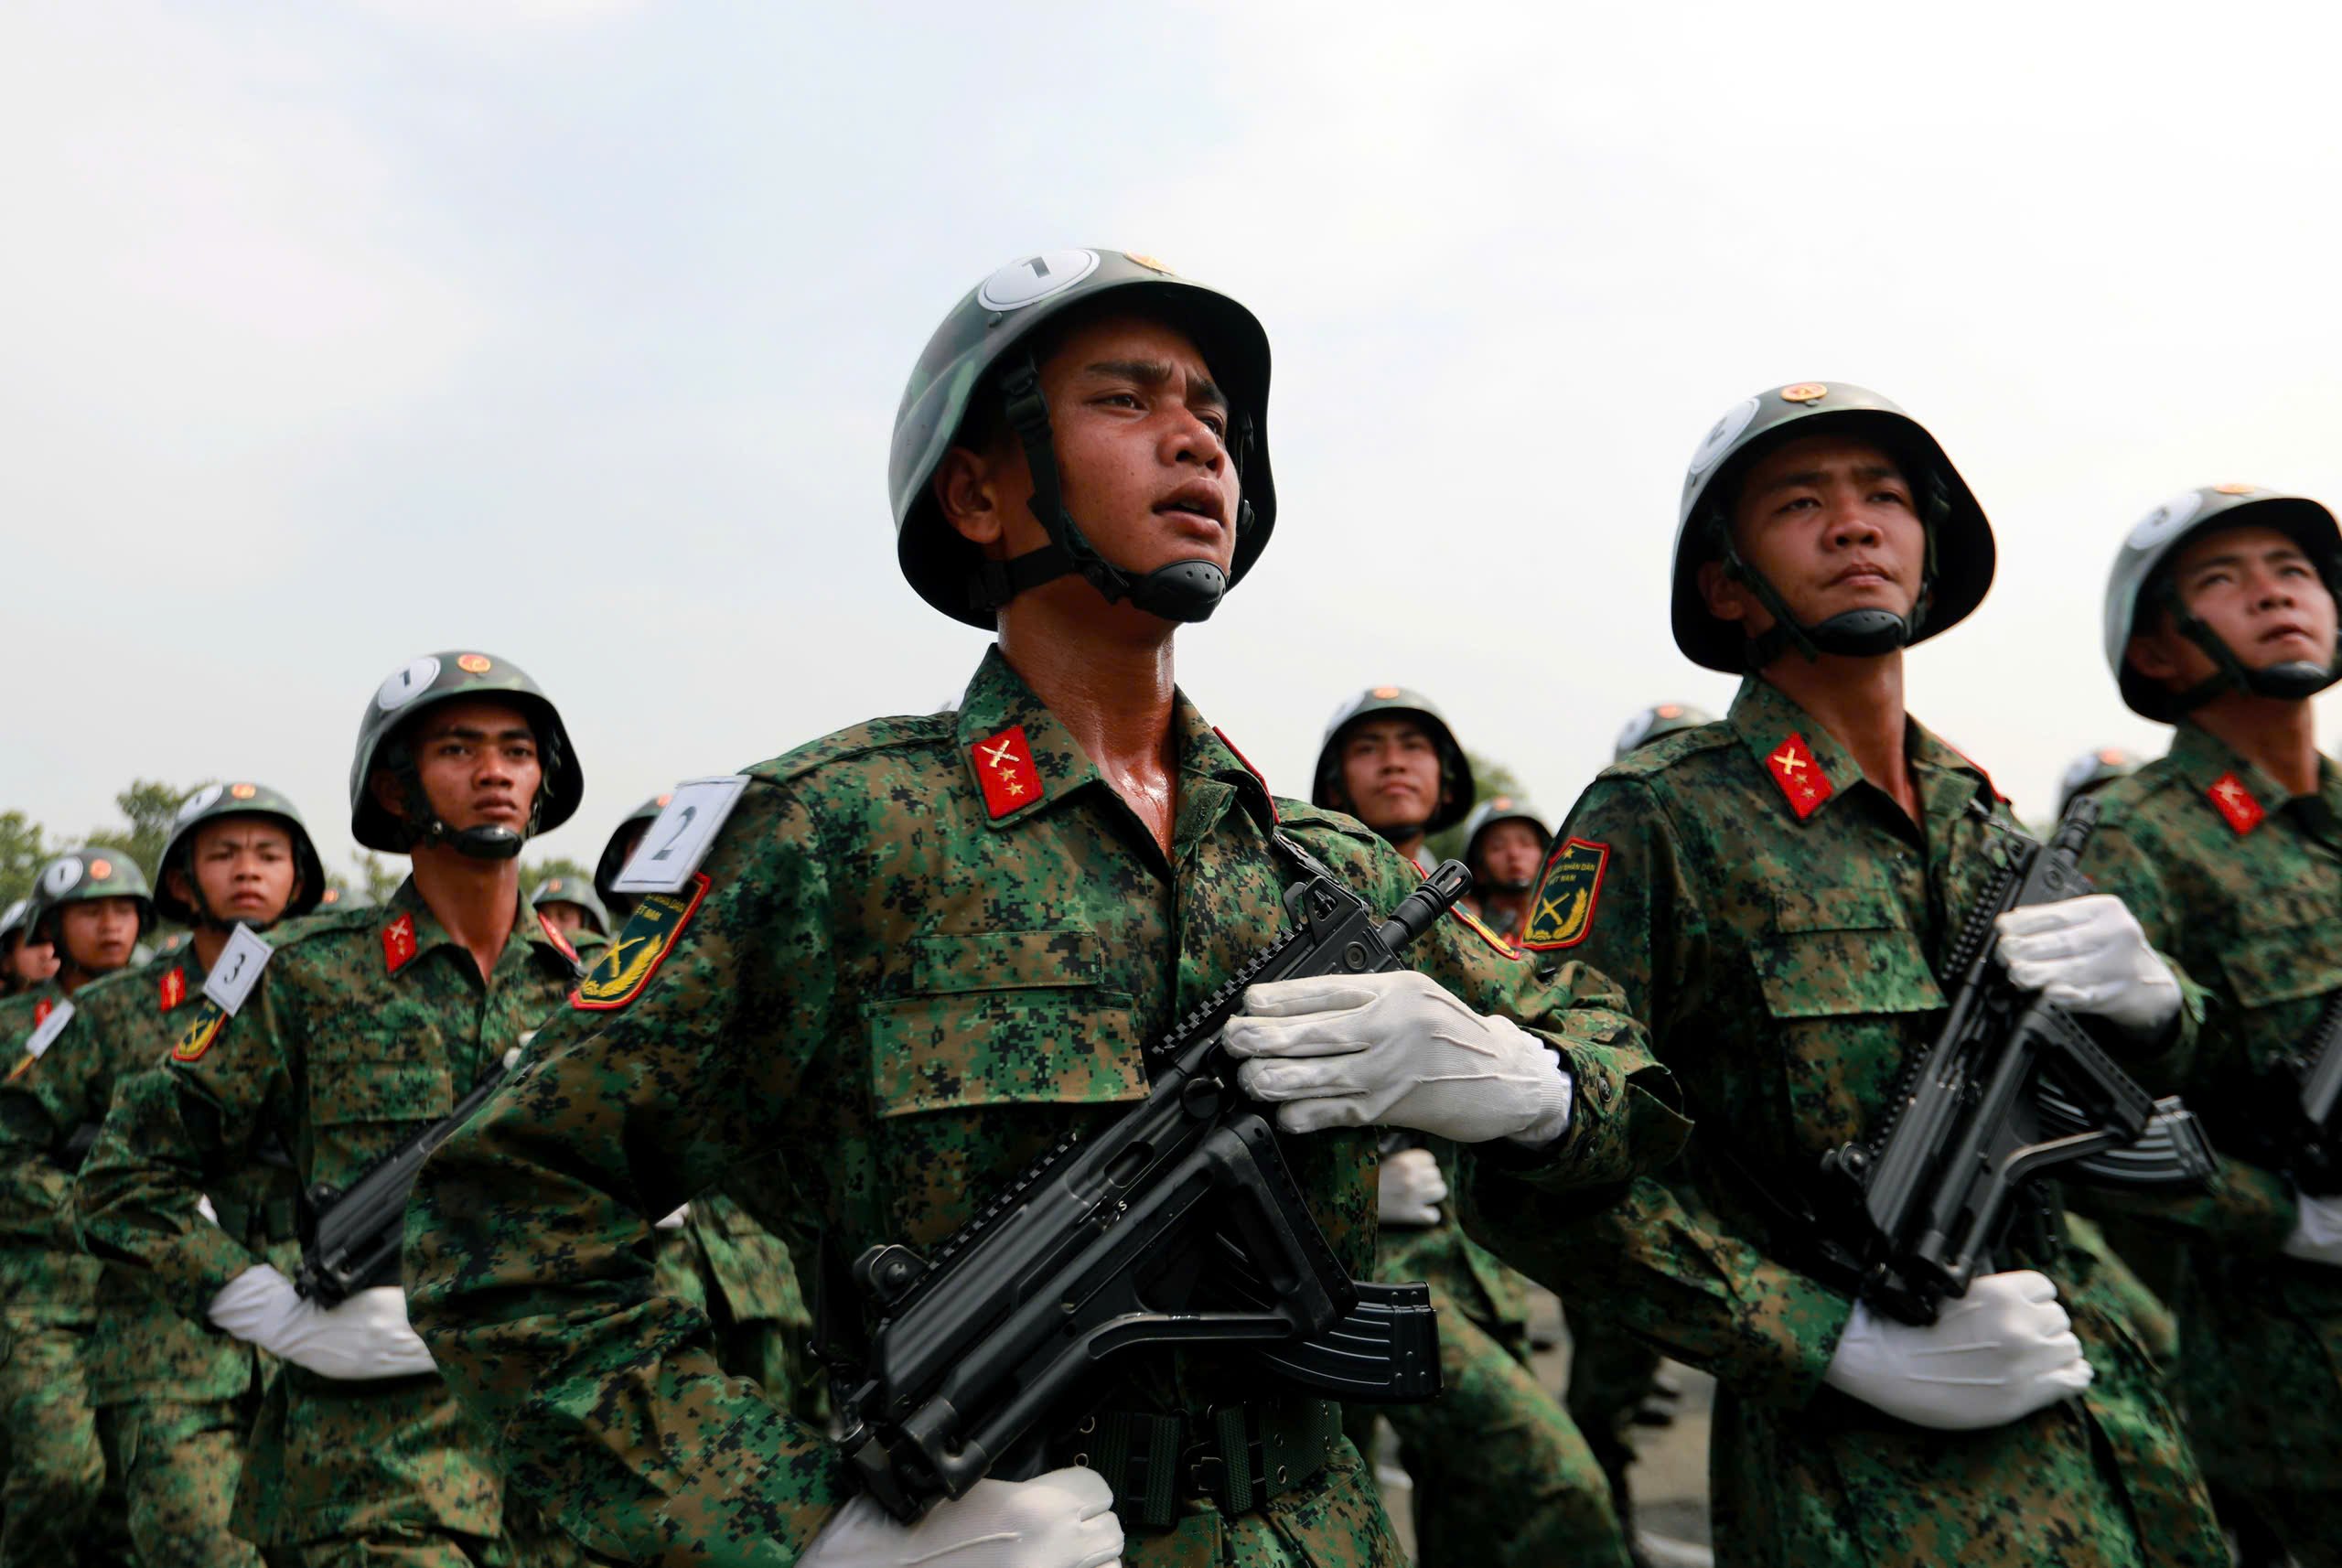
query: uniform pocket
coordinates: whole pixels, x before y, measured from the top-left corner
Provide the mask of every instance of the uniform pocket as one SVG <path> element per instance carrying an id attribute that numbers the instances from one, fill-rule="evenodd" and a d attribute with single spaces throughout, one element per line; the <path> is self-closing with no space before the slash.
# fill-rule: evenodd
<path id="1" fill-rule="evenodd" d="M 2342 918 L 2322 900 L 2314 908 L 2304 908 L 2298 900 L 2286 900 L 2240 922 L 2240 935 L 2219 954 L 2218 964 L 2236 1004 L 2247 1010 L 2324 996 L 2342 985 Z M 2285 915 L 2294 917 L 2290 923 L 2273 923 Z"/>

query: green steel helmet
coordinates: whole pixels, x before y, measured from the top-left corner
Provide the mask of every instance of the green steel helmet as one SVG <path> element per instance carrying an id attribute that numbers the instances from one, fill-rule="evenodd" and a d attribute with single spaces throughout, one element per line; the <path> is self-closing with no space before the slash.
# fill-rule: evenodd
<path id="1" fill-rule="evenodd" d="M 2166 566 L 2188 542 L 2208 532 L 2239 526 L 2268 526 L 2290 536 L 2313 564 L 2330 592 L 2342 600 L 2342 532 L 2333 512 L 2316 500 L 2233 482 L 2183 492 L 2149 512 L 2127 534 L 2109 575 L 2104 611 L 2105 654 L 2127 706 L 2147 717 L 2168 723 L 2225 690 L 2237 689 L 2282 699 L 2303 699 L 2342 679 L 2342 653 L 2322 666 L 2307 661 L 2282 663 L 2262 671 L 2248 671 L 2209 627 L 2183 608 Z M 2127 647 L 2155 609 L 2168 610 L 2177 628 L 2202 648 L 2217 668 L 2215 675 L 2186 692 L 2175 693 L 2130 666 Z"/>
<path id="2" fill-rule="evenodd" d="M 2056 816 L 2062 821 L 2075 798 L 2093 793 L 2105 785 L 2137 771 L 2144 760 L 2122 747 L 2106 746 L 2086 751 L 2072 760 L 2061 775 Z"/>
<path id="3" fill-rule="evenodd" d="M 319 897 L 317 908 L 322 910 L 330 910 L 371 908 L 375 902 L 365 891 L 337 883 L 328 886 Z"/>
<path id="4" fill-rule="evenodd" d="M 1533 885 L 1534 878 L 1518 885 L 1499 884 L 1480 875 L 1479 848 L 1482 834 L 1500 822 L 1518 822 L 1529 824 L 1536 833 L 1542 848 L 1551 844 L 1552 831 L 1535 806 L 1524 797 L 1497 795 L 1478 803 L 1465 819 L 1463 862 L 1473 870 L 1477 886 L 1514 893 L 1528 892 Z"/>
<path id="5" fill-rule="evenodd" d="M 5 954 L 14 944 L 14 940 L 29 929 L 32 899 L 28 897 L 16 900 L 0 910 L 0 954 Z"/>
<path id="6" fill-rule="evenodd" d="M 1142 608 L 1174 620 L 1200 621 L 1252 567 L 1273 532 L 1276 509 L 1265 422 L 1271 367 L 1267 335 L 1251 311 L 1219 290 L 1177 276 L 1155 259 L 1116 250 L 1069 248 L 1019 258 L 995 271 L 957 303 L 932 334 L 909 378 L 894 424 L 888 477 L 900 569 L 932 607 L 972 626 L 993 629 L 996 609 L 1017 592 L 1078 570 L 1111 601 L 1126 596 Z M 1037 384 L 1037 334 L 1046 324 L 1111 295 L 1117 305 L 1168 321 L 1191 336 L 1230 402 L 1229 453 L 1242 487 L 1232 562 L 1225 579 L 1209 564 L 1178 561 L 1137 578 L 1102 558 L 1062 507 L 1047 407 Z M 1023 444 L 1037 488 L 1029 505 L 1052 542 L 1012 562 L 994 563 L 951 529 L 932 498 L 931 480 L 978 400 L 990 399 Z"/>
<path id="7" fill-rule="evenodd" d="M 578 877 L 558 875 L 543 879 L 530 894 L 531 905 L 541 910 L 549 904 L 564 903 L 575 905 L 584 911 L 593 929 L 606 937 L 612 934 L 610 915 L 592 886 Z"/>
<path id="8" fill-rule="evenodd" d="M 298 880 L 295 895 L 280 918 L 293 918 L 313 911 L 327 891 L 322 864 L 302 816 L 288 798 L 267 786 L 247 781 L 209 784 L 188 797 L 178 808 L 158 864 L 155 901 L 162 917 L 187 925 L 199 924 L 205 915 L 191 860 L 195 832 L 203 823 L 240 815 L 271 818 L 285 827 L 292 837 Z M 169 871 L 179 869 L 197 896 L 195 905 L 179 898 L 171 891 Z"/>
<path id="9" fill-rule="evenodd" d="M 647 826 L 671 800 L 672 792 L 661 792 L 647 799 L 615 826 L 597 860 L 593 888 L 610 908 L 630 908 L 633 899 L 616 891 L 614 885 L 640 834 L 633 831 L 639 823 Z"/>
<path id="10" fill-rule="evenodd" d="M 48 861 L 38 875 L 26 919 L 31 940 L 57 940 L 53 917 L 64 905 L 124 896 L 136 900 L 141 938 L 156 925 L 156 909 L 146 877 L 126 853 L 102 844 L 70 851 Z"/>
<path id="11" fill-rule="evenodd" d="M 1321 808 L 1351 811 L 1342 788 L 1338 746 L 1346 730 L 1363 719 L 1386 715 L 1413 717 L 1432 738 L 1440 759 L 1441 796 L 1437 808 L 1422 831 L 1435 832 L 1462 820 L 1477 793 L 1469 762 L 1444 716 L 1429 699 L 1410 689 L 1395 686 L 1372 686 L 1338 707 L 1327 725 L 1314 774 L 1312 802 Z"/>
<path id="12" fill-rule="evenodd" d="M 1692 457 L 1683 483 L 1671 574 L 1671 624 L 1678 647 L 1699 665 L 1732 673 L 1761 666 L 1792 645 L 1811 657 L 1820 652 L 1871 656 L 1923 640 L 1962 620 L 1981 603 L 1993 577 L 1996 552 L 1991 527 L 1981 507 L 1935 438 L 1893 402 L 1853 384 L 1806 381 L 1767 390 L 1734 405 L 1713 425 Z M 1764 454 L 1786 441 L 1826 433 L 1844 435 L 1879 446 L 1902 467 L 1928 536 L 1926 579 L 1909 619 L 1881 609 L 1850 610 L 1812 628 L 1795 623 L 1771 585 L 1740 561 L 1728 528 L 1742 477 Z M 1776 628 L 1752 642 L 1736 624 L 1713 618 L 1699 589 L 1698 570 L 1714 560 L 1749 585 L 1777 621 Z"/>
<path id="13" fill-rule="evenodd" d="M 582 768 L 555 705 L 528 675 L 511 663 L 478 651 L 451 650 L 413 659 L 387 676 L 362 714 L 349 781 L 352 836 L 365 848 L 403 854 L 425 842 L 450 841 L 460 852 L 483 859 L 512 858 L 526 837 L 552 831 L 574 815 L 585 789 Z M 543 780 L 525 831 L 481 827 L 453 832 L 435 815 L 421 829 L 411 825 L 381 806 L 370 786 L 374 769 L 385 767 L 400 779 L 409 799 L 423 799 L 414 760 L 401 742 L 407 725 L 425 710 L 449 701 L 489 697 L 508 699 L 526 714 L 536 738 Z"/>
<path id="14" fill-rule="evenodd" d="M 1638 713 L 1619 733 L 1614 745 L 1614 761 L 1666 735 L 1716 722 L 1712 714 L 1695 705 L 1671 702 L 1658 704 Z"/>

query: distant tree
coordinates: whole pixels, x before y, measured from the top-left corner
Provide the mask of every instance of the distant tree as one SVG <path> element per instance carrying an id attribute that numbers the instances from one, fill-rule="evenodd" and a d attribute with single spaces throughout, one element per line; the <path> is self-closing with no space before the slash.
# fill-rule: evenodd
<path id="1" fill-rule="evenodd" d="M 47 843 L 43 828 L 18 811 L 0 811 L 0 907 L 29 894 L 39 867 L 53 853 Z"/>
<path id="2" fill-rule="evenodd" d="M 115 796 L 115 805 L 122 813 L 127 827 L 102 827 L 91 830 L 83 842 L 94 845 L 102 844 L 124 851 L 154 879 L 159 875 L 159 863 L 180 803 L 213 780 L 202 780 L 182 787 L 141 778 Z"/>
<path id="3" fill-rule="evenodd" d="M 371 903 L 381 904 L 392 894 L 405 878 L 403 862 L 389 859 L 374 852 L 361 849 L 354 852 L 352 859 L 358 873 L 351 885 L 363 891 Z"/>

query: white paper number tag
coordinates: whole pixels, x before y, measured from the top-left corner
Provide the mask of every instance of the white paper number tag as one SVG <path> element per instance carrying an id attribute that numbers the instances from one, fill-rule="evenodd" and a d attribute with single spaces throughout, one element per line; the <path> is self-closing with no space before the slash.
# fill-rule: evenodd
<path id="1" fill-rule="evenodd" d="M 26 1052 L 35 1059 L 39 1058 L 62 1031 L 74 1015 L 75 1010 L 70 1001 L 59 1001 L 26 1042 Z"/>
<path id="2" fill-rule="evenodd" d="M 204 995 L 232 1018 L 249 996 L 274 952 L 271 945 L 239 922 L 205 981 Z"/>
<path id="3" fill-rule="evenodd" d="M 743 774 L 687 780 L 679 784 L 612 886 L 618 892 L 632 894 L 675 893 L 686 885 L 750 780 Z"/>

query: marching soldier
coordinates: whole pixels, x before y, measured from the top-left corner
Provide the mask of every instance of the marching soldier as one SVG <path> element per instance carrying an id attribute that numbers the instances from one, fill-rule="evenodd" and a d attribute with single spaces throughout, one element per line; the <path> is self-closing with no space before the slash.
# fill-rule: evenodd
<path id="1" fill-rule="evenodd" d="M 2342 532 L 2324 504 L 2251 486 L 2228 484 L 2183 492 L 2134 526 L 2119 553 L 2106 590 L 2105 655 L 2128 707 L 2175 728 L 2170 752 L 2100 788 L 2101 822 L 2084 854 L 2084 870 L 2136 913 L 2149 938 L 2205 993 L 2205 1026 L 2192 1059 L 2151 1087 L 2183 1092 L 2223 1156 L 2212 1195 L 2155 1214 L 2190 1241 L 2180 1262 L 2176 1377 L 2197 1451 L 2226 1515 L 2258 1514 L 2305 1568 L 2342 1563 L 2342 1459 L 2335 1449 L 2330 1402 L 2342 1332 L 2342 1203 L 2285 1143 L 2289 1107 L 2299 1102 L 2293 1061 L 2309 1047 L 2330 996 L 2342 990 L 2342 771 L 2317 749 L 2313 696 L 2337 680 L 2336 596 L 2342 593 Z"/>
<path id="2" fill-rule="evenodd" d="M 57 963 L 52 944 L 30 940 L 31 897 L 12 902 L 0 915 L 0 1000 L 18 993 L 55 974 Z"/>
<path id="3" fill-rule="evenodd" d="M 59 1253 L 78 1253 L 67 1209 L 68 1176 L 91 1144 L 123 1079 L 154 1069 L 193 1012 L 237 925 L 265 932 L 283 918 L 307 913 L 322 888 L 322 867 L 296 810 L 274 789 L 244 781 L 207 786 L 180 806 L 160 859 L 155 904 L 161 916 L 192 928 L 192 940 L 177 950 L 91 985 L 77 995 L 75 1016 L 40 1058 L 0 1090 L 0 1158 L 6 1160 L 6 1221 Z M 125 1494 L 128 1530 L 145 1568 L 260 1565 L 259 1552 L 230 1530 L 254 1379 L 254 1354 L 245 1343 L 191 1323 L 138 1286 L 127 1270 L 108 1266 L 97 1282 L 96 1328 L 85 1354 L 108 1470 Z M 229 1231 L 263 1241 L 292 1240 L 292 1192 L 277 1167 L 259 1164 L 212 1187 L 213 1210 Z M 25 1193 L 40 1200 L 29 1213 L 17 1201 Z"/>
<path id="4" fill-rule="evenodd" d="M 824 1435 L 718 1371 L 705 1319 L 650 1290 L 647 1224 L 750 1160 L 784 1159 L 805 1231 L 846 1259 L 884 1240 L 925 1248 L 950 1235 L 1060 1133 L 1101 1126 L 1148 1091 L 1144 1046 L 1218 985 L 1279 926 L 1298 845 L 1386 909 L 1417 884 L 1413 869 L 1352 824 L 1270 793 L 1172 683 L 1173 635 L 1245 578 L 1276 520 L 1265 430 L 1268 346 L 1255 319 L 1230 298 L 1120 252 L 1066 249 L 1003 267 L 955 306 L 921 356 L 897 417 L 890 471 L 902 570 L 935 608 L 997 633 L 956 711 L 870 721 L 748 770 L 738 785 L 678 795 L 657 832 L 674 892 L 648 895 L 513 1086 L 432 1156 L 416 1187 L 407 1261 L 418 1322 L 448 1380 L 500 1438 L 504 1466 L 596 1552 L 672 1563 L 1242 1564 L 1398 1563 L 1398 1545 L 1331 1403 L 1280 1391 L 1241 1357 L 1138 1346 L 1102 1365 L 1093 1408 L 1056 1412 L 1039 1477 L 984 1480 L 906 1527 L 861 1496 Z M 1332 1068 L 1349 1097 L 1302 1117 L 1284 1157 L 1338 1259 L 1359 1276 L 1373 1262 L 1372 1120 L 1470 1137 L 1519 1136 L 1520 1156 L 1557 1185 L 1611 1180 L 1673 1146 L 1670 1113 L 1648 1096 L 1632 1031 L 1586 975 L 1538 989 L 1522 964 L 1456 921 L 1440 921 L 1410 952 L 1423 972 L 1342 983 L 1340 1021 L 1362 1048 L 1339 1058 L 1244 1062 L 1256 1098 L 1314 1092 Z M 1333 1026 L 1315 981 L 1254 987 L 1248 1052 L 1282 1054 L 1290 1032 Z M 1426 1004 L 1503 1077 L 1433 1082 L 1467 1052 L 1421 1027 Z M 1091 1433 L 1128 1436 L 1122 1457 Z"/>
<path id="5" fill-rule="evenodd" d="M 127 1079 L 77 1187 L 84 1239 L 93 1252 L 148 1275 L 147 1285 L 187 1315 L 282 1359 L 253 1435 L 235 1511 L 236 1530 L 276 1562 L 313 1568 L 390 1560 L 420 1563 L 567 1562 L 575 1553 L 506 1493 L 485 1433 L 465 1418 L 411 1329 L 397 1283 L 361 1288 L 336 1305 L 305 1294 L 235 1231 L 205 1220 L 204 1194 L 281 1137 L 305 1190 L 349 1187 L 385 1155 L 434 1129 L 569 993 L 578 977 L 573 951 L 522 898 L 516 857 L 528 838 L 565 822 L 582 796 L 583 775 L 555 706 L 520 669 L 483 652 L 446 652 L 413 660 L 386 679 L 367 705 L 350 778 L 351 832 L 364 847 L 410 855 L 413 871 L 383 908 L 318 914 L 240 945 L 214 968 L 159 1070 Z"/>
<path id="6" fill-rule="evenodd" d="M 1606 768 L 1580 800 L 1546 865 L 1524 945 L 1617 974 L 1685 1088 L 1697 1129 L 1687 1162 L 1584 1223 L 1485 1161 L 1484 1219 L 1506 1256 L 1563 1282 L 1656 1347 L 1719 1378 L 1711 1462 L 1718 1562 L 1731 1563 L 2224 1564 L 2200 1477 L 2101 1264 L 2043 1209 L 1932 1326 L 1911 1326 L 1872 1308 L 1817 1244 L 1832 1208 L 1816 1183 L 1822 1153 L 1875 1133 L 1946 1007 L 1937 965 L 1998 869 L 2014 822 L 1983 772 L 1911 719 L 1903 706 L 1904 648 L 1951 627 L 1975 608 L 1991 581 L 1994 542 L 1983 512 L 1932 435 L 1885 399 L 1858 388 L 1804 381 L 1735 405 L 1701 444 L 1683 485 L 1671 617 L 1678 646 L 1706 668 L 1749 672 L 1724 721 L 1667 736 Z M 2142 1068 L 2186 1055 L 2199 1015 L 2116 899 L 2095 896 L 2004 915 L 2000 950 L 2016 982 L 2064 1004 Z"/>
<path id="7" fill-rule="evenodd" d="M 0 1165 L 0 1423 L 5 1423 L 10 1464 L 0 1489 L 0 1568 L 110 1561 L 120 1521 L 98 1514 L 105 1471 L 84 1351 L 96 1323 L 98 1267 L 60 1235 L 63 1174 L 11 1159 Z M 0 1046 L 12 1086 L 33 1073 L 75 1017 L 88 986 L 130 963 L 137 941 L 155 924 L 156 913 L 146 879 L 126 854 L 92 846 L 48 861 L 36 878 L 27 940 L 52 945 L 59 963 L 55 975 L 0 1004 Z M 14 1103 L 0 1105 L 6 1137 L 16 1140 L 18 1112 Z"/>
<path id="8" fill-rule="evenodd" d="M 1525 924 L 1529 900 L 1552 835 L 1535 807 L 1523 799 L 1500 795 L 1477 804 L 1465 821 L 1464 861 L 1473 873 L 1477 913 L 1499 935 L 1510 940 Z"/>
<path id="9" fill-rule="evenodd" d="M 1656 704 L 1637 714 L 1620 732 L 1614 744 L 1614 761 L 1624 759 L 1628 754 L 1671 734 L 1715 723 L 1714 715 L 1692 704 L 1671 702 Z"/>
<path id="10" fill-rule="evenodd" d="M 1599 1466 L 1567 1412 L 1531 1370 L 1529 1283 L 1465 1235 L 1447 1199 L 1455 1149 L 1393 1135 L 1385 1139 L 1377 1195 L 1382 1231 L 1376 1273 L 1384 1282 L 1426 1281 L 1438 1307 L 1444 1391 L 1433 1404 L 1348 1411 L 1349 1434 L 1365 1450 L 1377 1412 L 1390 1421 L 1410 1477 L 1419 1559 L 1428 1568 L 1464 1563 L 1623 1563 L 1626 1544 Z M 1418 692 L 1379 685 L 1343 703 L 1327 725 L 1314 774 L 1313 804 L 1352 813 L 1413 864 L 1430 869 L 1425 836 L 1463 820 L 1468 823 L 1466 860 L 1480 890 L 1486 837 L 1498 837 L 1509 871 L 1522 859 L 1511 840 L 1542 830 L 1509 799 L 1471 809 L 1476 785 L 1465 753 L 1438 709 Z M 1532 843 L 1525 858 L 1523 897 L 1542 861 L 1542 843 Z"/>
<path id="11" fill-rule="evenodd" d="M 2061 821 L 2076 799 L 2100 794 L 2106 785 L 2138 771 L 2143 760 L 2122 747 L 2106 746 L 2092 749 L 2074 758 L 2060 778 L 2057 815 Z"/>
<path id="12" fill-rule="evenodd" d="M 571 877 L 554 876 L 542 879 L 530 895 L 530 902 L 543 920 L 567 939 L 574 947 L 597 946 L 611 935 L 611 918 L 594 887 Z"/>

